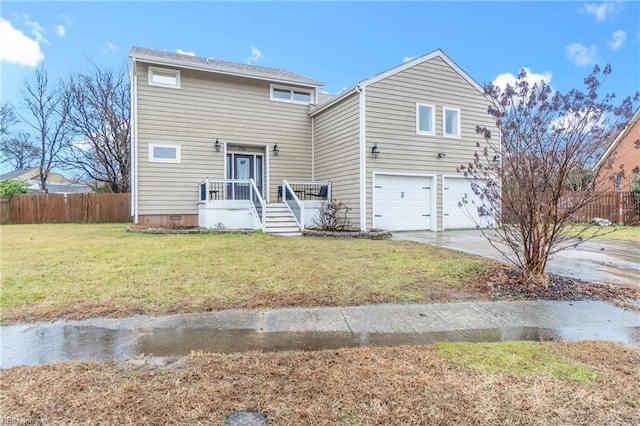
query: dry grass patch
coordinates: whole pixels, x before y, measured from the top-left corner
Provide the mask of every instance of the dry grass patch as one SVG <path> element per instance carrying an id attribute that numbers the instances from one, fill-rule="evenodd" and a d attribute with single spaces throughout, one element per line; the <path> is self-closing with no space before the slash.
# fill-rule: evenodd
<path id="1" fill-rule="evenodd" d="M 480 298 L 484 295 L 472 285 L 495 266 L 493 262 L 477 257 L 412 242 L 299 238 L 281 238 L 260 234 L 227 234 L 171 235 L 125 233 L 123 224 L 95 225 L 58 224 L 2 226 L 2 320 L 15 322 L 57 318 L 79 319 L 96 316 L 122 316 L 140 313 L 157 314 L 251 307 L 317 306 L 423 302 L 436 300 Z"/>
<path id="2" fill-rule="evenodd" d="M 177 424 L 222 424 L 225 418 L 238 411 L 255 410 L 265 414 L 269 424 L 541 424 L 640 424 L 640 349 L 602 342 L 577 343 L 533 343 L 526 346 L 499 344 L 480 346 L 475 353 L 493 357 L 497 352 L 544 353 L 547 360 L 537 357 L 535 369 L 522 374 L 509 368 L 491 371 L 477 367 L 493 361 L 477 361 L 474 367 L 451 361 L 449 355 L 441 355 L 442 347 L 363 348 L 316 352 L 254 353 L 227 355 L 198 355 L 165 367 L 124 363 L 65 363 L 33 368 L 21 367 L 0 371 L 3 416 L 39 420 L 46 424 L 92 423 Z M 553 373 L 553 365 L 558 361 L 596 372 L 590 380 L 577 380 Z"/>

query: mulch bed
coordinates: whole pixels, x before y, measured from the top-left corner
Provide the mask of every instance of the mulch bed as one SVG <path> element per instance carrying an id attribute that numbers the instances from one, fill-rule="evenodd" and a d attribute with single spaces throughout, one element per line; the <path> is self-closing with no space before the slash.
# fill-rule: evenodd
<path id="1" fill-rule="evenodd" d="M 506 266 L 496 270 L 478 285 L 479 290 L 489 293 L 493 298 L 506 300 L 513 299 L 556 300 L 574 301 L 587 300 L 597 300 L 615 302 L 631 307 L 636 306 L 640 310 L 640 288 L 600 283 L 593 283 L 578 279 L 554 274 L 547 274 L 548 279 L 546 285 L 532 282 L 526 279 L 518 269 Z"/>

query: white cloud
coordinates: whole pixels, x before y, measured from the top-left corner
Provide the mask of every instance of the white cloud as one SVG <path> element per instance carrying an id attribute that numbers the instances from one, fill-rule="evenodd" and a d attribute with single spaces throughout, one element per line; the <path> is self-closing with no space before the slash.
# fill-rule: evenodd
<path id="1" fill-rule="evenodd" d="M 176 52 L 179 54 L 191 56 L 196 56 L 195 52 L 191 51 L 185 51 L 181 49 L 177 49 Z"/>
<path id="2" fill-rule="evenodd" d="M 579 66 L 586 66 L 595 64 L 597 61 L 597 49 L 595 45 L 588 47 L 582 45 L 578 43 L 574 43 L 566 47 L 565 50 L 566 57 L 574 61 L 575 64 Z"/>
<path id="3" fill-rule="evenodd" d="M 619 8 L 620 4 L 619 2 L 608 1 L 600 4 L 590 3 L 585 4 L 585 9 L 588 14 L 596 18 L 596 22 L 600 22 L 604 21 L 613 13 Z"/>
<path id="4" fill-rule="evenodd" d="M 41 42 L 44 43 L 49 44 L 48 40 L 44 36 L 45 31 L 43 27 L 37 22 L 30 20 L 29 16 L 25 14 L 25 23 L 31 30 L 32 35 L 34 35 L 37 42 Z"/>
<path id="5" fill-rule="evenodd" d="M 521 68 L 527 73 L 526 81 L 531 85 L 544 81 L 548 86 L 552 79 L 552 73 L 548 71 L 541 73 L 534 73 L 531 69 L 526 67 Z M 507 84 L 511 86 L 515 86 L 518 77 L 510 73 L 504 73 L 499 75 L 493 80 L 492 84 L 504 90 L 506 88 Z"/>
<path id="6" fill-rule="evenodd" d="M 405 63 L 412 60 L 416 58 L 415 56 L 410 56 L 412 57 L 404 57 L 402 58 L 402 62 Z"/>
<path id="7" fill-rule="evenodd" d="M 6 19 L 0 17 L 0 38 L 3 42 L 0 45 L 0 62 L 5 62 L 30 67 L 35 67 L 44 59 L 44 55 L 37 40 L 33 40 L 26 36 L 20 31 L 14 28 Z"/>
<path id="8" fill-rule="evenodd" d="M 618 30 L 613 33 L 612 37 L 613 37 L 612 41 L 609 42 L 609 45 L 612 50 L 618 50 L 623 45 L 626 40 L 627 36 L 626 32 L 622 30 Z"/>
<path id="9" fill-rule="evenodd" d="M 246 64 L 253 64 L 257 62 L 259 60 L 264 58 L 264 57 L 261 51 L 257 48 L 253 46 L 251 46 L 251 56 L 247 58 L 246 62 L 248 63 Z"/>
<path id="10" fill-rule="evenodd" d="M 117 46 L 114 44 L 110 42 L 109 41 L 103 49 L 103 52 L 106 53 L 113 51 L 117 49 Z"/>
<path id="11" fill-rule="evenodd" d="M 57 25 L 56 27 L 55 25 L 55 31 L 58 36 L 62 38 L 65 37 L 66 33 L 66 31 L 65 27 L 61 25 Z"/>

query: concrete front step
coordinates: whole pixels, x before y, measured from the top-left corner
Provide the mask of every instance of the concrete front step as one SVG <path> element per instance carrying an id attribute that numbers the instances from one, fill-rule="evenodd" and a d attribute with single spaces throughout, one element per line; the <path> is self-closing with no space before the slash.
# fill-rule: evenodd
<path id="1" fill-rule="evenodd" d="M 288 207 L 284 204 L 270 204 L 266 206 L 265 213 L 265 232 L 271 234 L 279 236 L 300 236 L 302 235 L 294 217 Z"/>

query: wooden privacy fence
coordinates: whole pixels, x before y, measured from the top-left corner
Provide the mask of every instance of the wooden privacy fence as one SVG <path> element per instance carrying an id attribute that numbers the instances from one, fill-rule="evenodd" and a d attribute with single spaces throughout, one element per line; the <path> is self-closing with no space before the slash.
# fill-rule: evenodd
<path id="1" fill-rule="evenodd" d="M 119 194 L 107 193 L 83 193 L 81 194 L 29 194 L 8 196 L 0 198 L 0 223 L 5 224 L 69 223 L 125 223 L 131 221 L 130 204 L 130 193 Z"/>
<path id="2" fill-rule="evenodd" d="M 626 225 L 640 225 L 640 194 L 636 195 L 632 192 L 627 192 L 611 191 L 598 196 L 594 201 L 588 204 L 580 210 L 573 216 L 573 220 L 577 222 L 588 222 L 595 218 L 604 218 L 608 219 L 613 223 L 622 223 Z M 561 202 L 561 206 L 569 207 L 573 204 L 573 200 L 581 197 L 580 192 L 562 197 Z"/>

